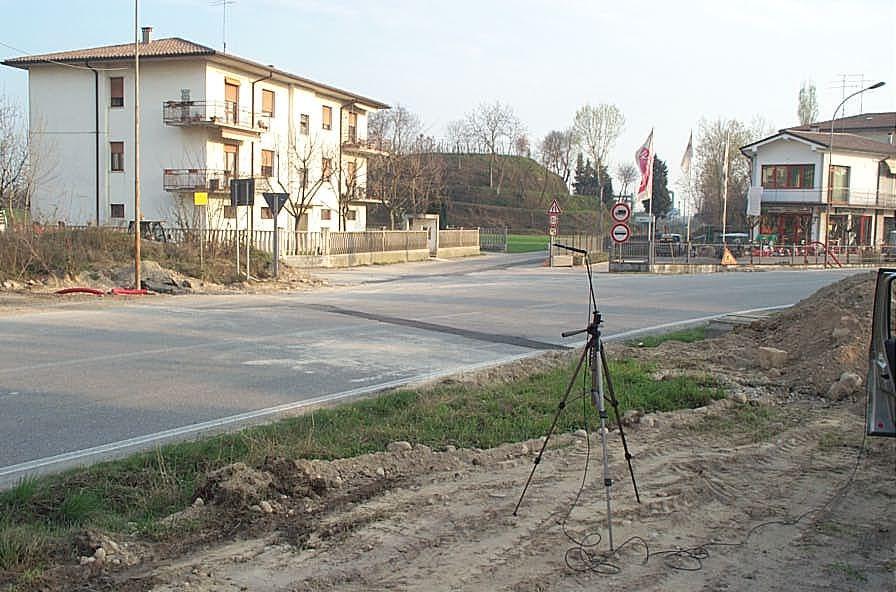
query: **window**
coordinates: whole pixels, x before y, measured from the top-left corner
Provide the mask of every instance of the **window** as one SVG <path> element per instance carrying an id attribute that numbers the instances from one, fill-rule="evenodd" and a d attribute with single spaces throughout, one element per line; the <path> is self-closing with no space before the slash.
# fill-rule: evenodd
<path id="1" fill-rule="evenodd" d="M 225 118 L 228 123 L 238 123 L 239 83 L 237 81 L 225 80 Z"/>
<path id="2" fill-rule="evenodd" d="M 347 142 L 353 144 L 357 142 L 357 114 L 353 112 L 348 112 L 348 130 Z"/>
<path id="3" fill-rule="evenodd" d="M 345 215 L 345 219 L 348 221 L 355 221 L 357 218 L 357 212 L 356 210 L 348 209 Z"/>
<path id="4" fill-rule="evenodd" d="M 113 77 L 109 79 L 111 84 L 110 95 L 110 107 L 124 107 L 124 77 Z"/>
<path id="5" fill-rule="evenodd" d="M 262 89 L 262 113 L 270 117 L 274 117 L 275 94 L 273 90 Z"/>
<path id="6" fill-rule="evenodd" d="M 310 124 L 309 115 L 304 113 L 300 115 L 300 119 L 299 134 L 307 136 L 310 132 Z"/>
<path id="7" fill-rule="evenodd" d="M 273 215 L 271 209 L 268 207 L 262 207 L 260 211 L 261 217 L 261 219 L 273 219 Z"/>
<path id="8" fill-rule="evenodd" d="M 332 130 L 332 108 L 329 106 L 322 106 L 322 128 L 326 130 Z"/>
<path id="9" fill-rule="evenodd" d="M 225 169 L 225 174 L 232 178 L 238 177 L 238 146 L 231 144 L 224 144 L 225 163 L 224 167 Z"/>
<path id="10" fill-rule="evenodd" d="M 274 151 L 263 149 L 261 152 L 261 175 L 264 177 L 274 177 Z"/>
<path id="11" fill-rule="evenodd" d="M 332 210 L 328 209 L 322 209 L 321 214 L 321 220 L 323 221 L 327 221 L 331 220 L 331 218 Z"/>
<path id="12" fill-rule="evenodd" d="M 110 204 L 111 214 L 111 218 L 116 219 L 121 219 L 125 218 L 125 205 L 122 203 L 114 203 Z"/>
<path id="13" fill-rule="evenodd" d="M 332 158 L 322 157 L 322 179 L 329 179 L 332 173 Z"/>
<path id="14" fill-rule="evenodd" d="M 356 175 L 357 166 L 354 161 L 347 161 L 346 164 L 346 184 L 351 185 L 354 183 Z"/>
<path id="15" fill-rule="evenodd" d="M 832 201 L 839 201 L 844 202 L 848 199 L 850 183 L 850 166 L 833 165 L 830 170 L 829 189 Z"/>
<path id="16" fill-rule="evenodd" d="M 762 186 L 766 188 L 789 189 L 810 189 L 814 187 L 814 175 L 815 169 L 814 165 L 762 165 Z"/>
<path id="17" fill-rule="evenodd" d="M 225 205 L 223 208 L 223 217 L 226 219 L 236 219 L 236 208 L 231 205 Z"/>
<path id="18" fill-rule="evenodd" d="M 110 142 L 110 171 L 124 171 L 124 142 Z"/>

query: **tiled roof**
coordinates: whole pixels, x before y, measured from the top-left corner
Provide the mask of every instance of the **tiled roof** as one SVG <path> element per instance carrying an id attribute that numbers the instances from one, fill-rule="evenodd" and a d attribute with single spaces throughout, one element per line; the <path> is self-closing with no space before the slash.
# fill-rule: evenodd
<path id="1" fill-rule="evenodd" d="M 834 131 L 867 130 L 875 129 L 886 130 L 892 130 L 896 129 L 896 112 L 882 112 L 878 113 L 869 113 L 835 119 Z M 810 131 L 814 128 L 824 131 L 830 131 L 831 120 L 816 122 L 811 124 L 798 126 L 790 129 L 802 131 Z"/>
<path id="2" fill-rule="evenodd" d="M 837 149 L 867 153 L 877 155 L 896 156 L 896 145 L 880 142 L 855 134 L 835 132 L 833 136 L 833 148 Z M 791 136 L 812 143 L 825 149 L 830 148 L 831 140 L 831 132 L 816 132 L 804 131 L 793 128 L 779 130 L 775 134 L 743 146 L 739 149 L 744 153 L 750 149 L 754 151 L 760 147 L 783 136 Z"/>
<path id="3" fill-rule="evenodd" d="M 26 67 L 32 64 L 55 61 L 64 62 L 95 60 L 134 59 L 134 43 L 129 43 L 92 48 L 42 54 L 13 58 L 3 61 L 5 65 L 16 67 Z M 216 53 L 214 49 L 179 38 L 174 37 L 155 40 L 140 44 L 140 58 L 212 55 Z"/>
<path id="4" fill-rule="evenodd" d="M 877 154 L 896 155 L 896 145 L 876 141 L 855 134 L 834 132 L 833 137 L 833 148 L 847 150 L 865 152 Z M 831 132 L 814 132 L 789 129 L 781 131 L 826 147 L 831 148 Z"/>
<path id="5" fill-rule="evenodd" d="M 380 109 L 390 108 L 385 103 L 306 78 L 231 54 L 221 53 L 211 48 L 176 37 L 155 40 L 140 44 L 140 59 L 197 56 L 216 56 L 275 73 L 279 75 L 307 85 L 319 91 L 343 99 L 348 99 Z M 25 69 L 34 64 L 60 62 L 111 61 L 134 58 L 134 43 L 123 44 L 11 58 L 2 62 L 5 65 Z"/>

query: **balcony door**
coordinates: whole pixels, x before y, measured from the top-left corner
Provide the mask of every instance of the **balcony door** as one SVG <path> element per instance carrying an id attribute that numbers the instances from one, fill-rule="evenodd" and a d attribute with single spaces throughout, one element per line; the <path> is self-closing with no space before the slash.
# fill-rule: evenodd
<path id="1" fill-rule="evenodd" d="M 348 128 L 347 143 L 353 144 L 357 143 L 357 114 L 354 112 L 348 112 Z"/>
<path id="2" fill-rule="evenodd" d="M 224 161 L 225 176 L 228 180 L 238 178 L 239 156 L 239 147 L 235 144 L 224 144 L 224 148 L 225 162 Z"/>
<path id="3" fill-rule="evenodd" d="M 239 85 L 229 81 L 225 81 L 225 116 L 227 123 L 238 124 Z"/>
<path id="4" fill-rule="evenodd" d="M 829 177 L 829 186 L 830 198 L 832 202 L 844 203 L 848 202 L 850 181 L 850 167 L 836 165 L 831 167 Z"/>

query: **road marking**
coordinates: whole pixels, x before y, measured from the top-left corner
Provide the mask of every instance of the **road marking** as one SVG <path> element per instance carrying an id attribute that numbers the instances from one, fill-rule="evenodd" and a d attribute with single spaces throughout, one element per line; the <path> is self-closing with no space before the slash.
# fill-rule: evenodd
<path id="1" fill-rule="evenodd" d="M 57 465 L 70 466 L 81 464 L 87 459 L 107 457 L 131 449 L 135 452 L 148 446 L 207 432 L 218 431 L 264 418 L 386 390 L 422 383 L 460 373 L 480 370 L 539 355 L 543 351 L 531 351 L 476 364 L 366 386 L 331 394 L 193 424 L 97 446 L 33 460 L 0 468 L 0 488 L 11 483 L 18 476 L 48 469 Z M 741 315 L 790 308 L 790 304 L 735 311 L 677 321 L 605 336 L 604 341 L 615 341 L 636 335 L 683 325 L 696 324 L 731 315 Z"/>

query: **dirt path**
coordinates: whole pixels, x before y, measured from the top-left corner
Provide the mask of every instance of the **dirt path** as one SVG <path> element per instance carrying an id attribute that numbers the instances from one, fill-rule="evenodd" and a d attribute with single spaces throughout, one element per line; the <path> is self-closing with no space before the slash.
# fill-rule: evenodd
<path id="1" fill-rule="evenodd" d="M 323 514 L 300 551 L 285 540 L 282 529 L 290 520 L 285 516 L 278 531 L 194 553 L 152 567 L 156 590 L 286 591 L 291 590 L 580 590 L 584 589 L 637 590 L 893 590 L 896 565 L 896 483 L 893 441 L 872 440 L 852 481 L 862 429 L 857 407 L 796 404 L 775 408 L 760 423 L 736 420 L 757 413 L 759 408 L 725 402 L 705 411 L 658 414 L 655 427 L 641 426 L 630 433 L 642 502 L 636 505 L 618 441 L 612 433 L 614 538 L 617 545 L 631 537 L 642 537 L 654 555 L 661 550 L 696 547 L 712 540 L 743 544 L 735 546 L 708 546 L 703 559 L 653 555 L 645 565 L 645 546 L 633 543 L 606 560 L 613 565 L 585 564 L 573 548 L 560 523 L 571 508 L 582 479 L 588 449 L 584 438 L 566 434 L 544 459 L 518 517 L 511 515 L 539 442 L 511 445 L 488 451 L 432 452 L 426 449 L 371 455 L 331 464 L 377 477 L 377 467 L 389 486 L 372 497 Z M 592 438 L 592 462 L 581 497 L 565 525 L 570 536 L 596 543 L 596 534 L 605 535 L 605 497 L 599 473 L 597 440 Z M 802 516 L 798 523 L 757 526 L 768 521 L 790 522 Z M 608 549 L 606 538 L 593 549 L 598 553 Z M 610 576 L 595 571 L 620 571 Z"/>

